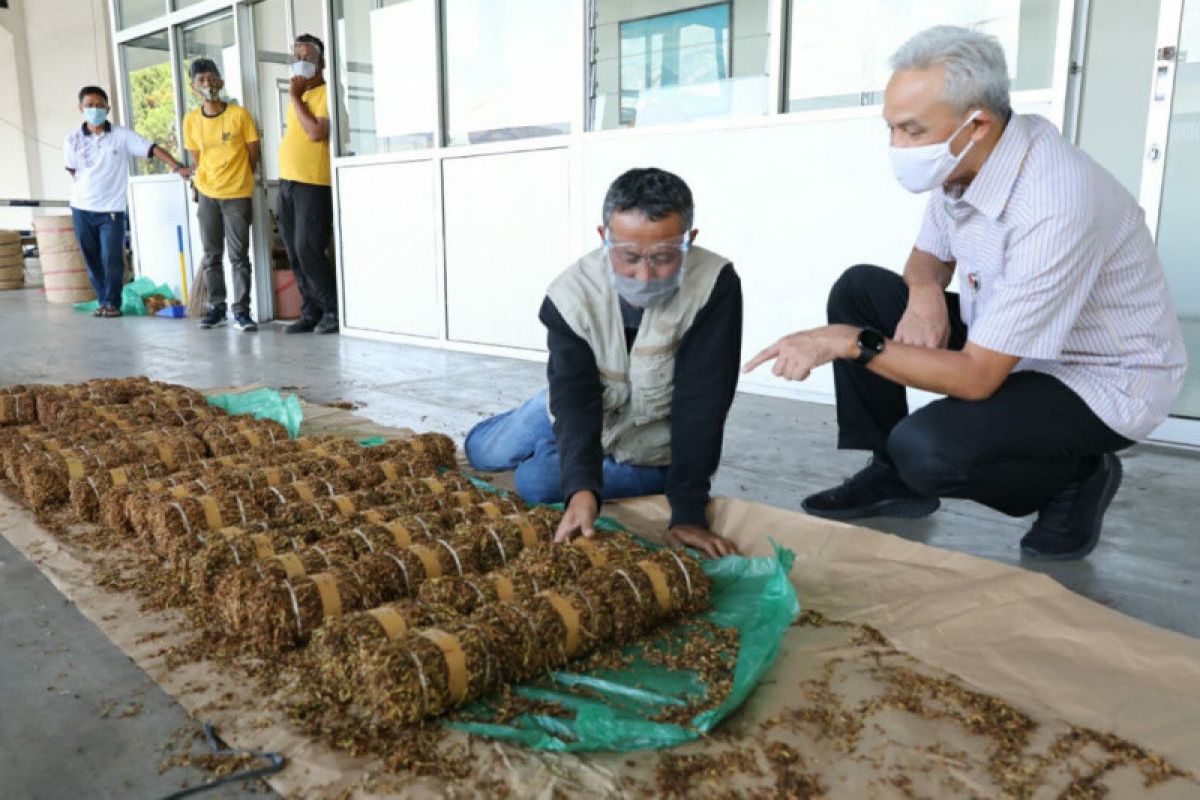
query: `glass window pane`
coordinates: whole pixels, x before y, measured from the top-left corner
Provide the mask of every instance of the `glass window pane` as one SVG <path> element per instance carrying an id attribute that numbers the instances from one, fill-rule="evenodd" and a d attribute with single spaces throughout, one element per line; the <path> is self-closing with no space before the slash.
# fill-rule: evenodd
<path id="1" fill-rule="evenodd" d="M 509 140 L 570 133 L 573 101 L 577 94 L 578 69 L 572 45 L 578 34 L 573 25 L 574 3 L 569 0 L 445 0 L 447 138 L 450 145 Z"/>
<path id="2" fill-rule="evenodd" d="M 206 1 L 204 0 L 173 0 L 175 10 L 176 9 L 181 9 Z"/>
<path id="3" fill-rule="evenodd" d="M 282 137 L 286 111 L 290 102 L 289 92 L 290 66 L 292 59 L 292 49 L 287 30 L 284 9 L 285 0 L 265 0 L 253 6 L 256 43 L 255 59 L 260 97 L 259 107 L 262 142 L 261 152 L 263 174 L 266 181 L 278 180 L 278 148 Z"/>
<path id="4" fill-rule="evenodd" d="M 338 48 L 342 125 L 343 155 L 357 155 L 427 148 L 433 145 L 437 116 L 435 3 L 431 0 L 335 0 L 334 19 Z"/>
<path id="5" fill-rule="evenodd" d="M 131 118 L 129 124 L 139 134 L 179 157 L 179 145 L 176 135 L 176 109 L 167 33 L 163 31 L 121 45 L 122 57 L 129 91 Z M 156 159 L 134 159 L 136 174 L 166 173 L 166 166 Z"/>
<path id="6" fill-rule="evenodd" d="M 632 3 L 627 0 L 595 0 L 595 53 L 593 63 L 592 130 L 683 122 L 702 118 L 765 115 L 768 111 L 769 0 L 743 0 L 690 6 L 677 0 Z"/>
<path id="7" fill-rule="evenodd" d="M 218 17 L 211 17 L 189 23 L 182 27 L 180 57 L 180 74 L 185 85 L 184 98 L 186 112 L 198 107 L 202 101 L 199 95 L 192 88 L 190 78 L 190 66 L 198 57 L 213 60 L 220 70 L 224 83 L 222 91 L 225 100 L 239 104 L 242 90 L 241 67 L 236 42 L 233 15 L 228 13 Z"/>
<path id="8" fill-rule="evenodd" d="M 933 25 L 956 25 L 995 34 L 1004 47 L 1014 91 L 1050 88 L 1058 19 L 1059 0 L 978 0 L 968 3 L 947 3 L 940 0 L 867 0 L 850 3 L 839 0 L 792 0 L 788 90 L 788 111 L 879 104 L 890 73 L 888 58 L 910 36 Z"/>
<path id="9" fill-rule="evenodd" d="M 120 27 L 126 29 L 152 20 L 167 15 L 167 8 L 164 0 L 117 0 L 117 11 Z"/>

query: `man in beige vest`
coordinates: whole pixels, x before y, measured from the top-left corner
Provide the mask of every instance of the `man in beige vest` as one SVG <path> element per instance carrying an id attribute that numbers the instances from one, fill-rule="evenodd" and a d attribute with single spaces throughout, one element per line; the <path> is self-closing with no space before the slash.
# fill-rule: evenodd
<path id="1" fill-rule="evenodd" d="M 741 282 L 728 259 L 694 245 L 692 194 L 684 181 L 669 172 L 651 168 L 630 170 L 616 179 L 606 194 L 599 234 L 604 245 L 583 257 L 551 283 L 539 315 L 548 332 L 548 387 L 517 408 L 482 422 L 469 432 L 464 446 L 473 467 L 490 471 L 515 469 L 516 489 L 527 502 L 567 502 L 557 539 L 592 535 L 601 500 L 665 492 L 672 509 L 668 542 L 696 547 L 714 558 L 736 552 L 732 544 L 709 529 L 706 513 L 712 476 L 719 464 L 725 421 L 737 385 L 742 323 Z"/>

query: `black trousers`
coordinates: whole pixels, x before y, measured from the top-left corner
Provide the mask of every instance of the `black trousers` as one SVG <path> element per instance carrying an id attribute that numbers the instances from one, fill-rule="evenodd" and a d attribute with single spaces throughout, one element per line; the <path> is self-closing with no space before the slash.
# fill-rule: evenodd
<path id="1" fill-rule="evenodd" d="M 888 457 L 908 486 L 927 496 L 967 498 L 1013 516 L 1025 516 L 1043 507 L 1070 482 L 1088 473 L 1100 455 L 1130 446 L 1132 442 L 1109 429 L 1074 392 L 1056 378 L 1037 372 L 1013 372 L 990 398 L 980 401 L 940 399 L 909 415 L 904 387 L 881 377 L 854 362 L 839 361 L 834 364 L 840 449 L 868 449 Z M 875 266 L 859 265 L 846 270 L 832 288 L 827 306 L 828 322 L 875 328 L 891 338 L 907 306 L 908 289 L 900 275 Z M 951 324 L 950 349 L 962 349 L 968 332 L 960 314 L 957 294 L 945 294 Z"/>
<path id="2" fill-rule="evenodd" d="M 302 299 L 302 317 L 308 320 L 319 321 L 326 312 L 336 318 L 338 311 L 335 271 L 327 253 L 332 234 L 332 195 L 330 187 L 285 180 L 280 180 L 276 219 Z"/>

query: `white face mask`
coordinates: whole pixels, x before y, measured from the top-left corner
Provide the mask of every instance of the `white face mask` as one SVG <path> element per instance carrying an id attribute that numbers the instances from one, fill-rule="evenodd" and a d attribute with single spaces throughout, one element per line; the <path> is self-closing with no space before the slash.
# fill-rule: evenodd
<path id="1" fill-rule="evenodd" d="M 889 147 L 889 157 L 895 177 L 904 188 L 913 193 L 923 193 L 943 184 L 953 171 L 974 145 L 974 140 L 970 141 L 956 157 L 952 152 L 950 144 L 960 132 L 978 116 L 981 111 L 975 110 L 945 141 L 925 146 L 900 148 L 893 145 Z"/>
<path id="2" fill-rule="evenodd" d="M 307 80 L 315 76 L 317 69 L 316 65 L 306 61 L 300 60 L 292 62 L 292 75 L 295 77 L 301 77 Z"/>

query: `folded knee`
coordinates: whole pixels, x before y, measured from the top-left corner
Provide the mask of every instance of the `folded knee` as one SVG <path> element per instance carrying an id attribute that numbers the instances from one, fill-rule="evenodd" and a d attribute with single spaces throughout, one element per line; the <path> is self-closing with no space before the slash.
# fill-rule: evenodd
<path id="1" fill-rule="evenodd" d="M 859 307 L 869 285 L 881 268 L 876 266 L 865 264 L 860 264 L 848 267 L 832 286 L 827 302 L 827 319 L 831 324 L 844 323 L 850 321 L 852 310 Z"/>
<path id="2" fill-rule="evenodd" d="M 561 502 L 563 498 L 561 492 L 560 479 L 557 472 L 552 475 L 531 460 L 524 462 L 518 466 L 514 474 L 514 482 L 516 490 L 522 499 L 529 503 L 542 504 Z"/>
<path id="3" fill-rule="evenodd" d="M 895 428 L 889 437 L 887 445 L 887 453 L 901 480 L 913 490 L 929 497 L 943 496 L 945 492 L 963 480 L 964 464 L 952 454 L 932 431 L 910 417 Z"/>

